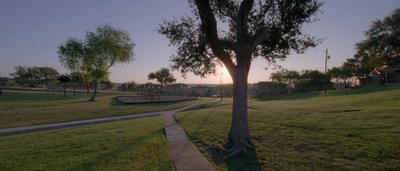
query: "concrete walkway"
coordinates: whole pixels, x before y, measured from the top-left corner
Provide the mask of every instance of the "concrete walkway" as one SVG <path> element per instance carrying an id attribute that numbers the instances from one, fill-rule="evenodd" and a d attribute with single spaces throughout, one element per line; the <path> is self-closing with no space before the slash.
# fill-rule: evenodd
<path id="1" fill-rule="evenodd" d="M 171 156 L 176 170 L 179 171 L 215 171 L 215 169 L 207 159 L 203 156 L 190 139 L 187 135 L 183 128 L 178 124 L 173 115 L 177 112 L 179 112 L 186 109 L 203 103 L 202 103 L 192 105 L 176 110 L 161 112 L 164 117 L 164 126 L 168 143 L 168 148 L 169 146 Z"/>
<path id="2" fill-rule="evenodd" d="M 201 102 L 203 103 L 198 103 L 174 110 L 150 113 L 130 115 L 126 116 L 121 116 L 104 118 L 92 119 L 76 121 L 57 123 L 40 125 L 21 127 L 0 129 L 0 137 L 35 132 L 43 131 L 73 127 L 87 125 L 133 119 L 145 117 L 157 116 L 160 115 L 164 116 L 164 126 L 169 149 L 170 149 L 170 154 L 174 164 L 175 170 L 180 171 L 215 171 L 215 168 L 211 164 L 199 151 L 187 135 L 183 128 L 179 125 L 175 119 L 174 114 L 189 108 L 195 106 L 206 103 L 208 102 Z"/>
<path id="3" fill-rule="evenodd" d="M 22 127 L 10 128 L 0 129 L 0 137 L 28 133 L 44 131 L 51 130 L 66 128 L 74 127 L 79 126 L 95 124 L 125 120 L 135 119 L 140 118 L 154 116 L 161 115 L 158 113 L 147 113 L 143 114 L 139 114 L 123 116 L 110 117 L 104 118 L 92 119 L 75 121 L 65 122 L 56 123 L 39 125 L 30 126 Z"/>

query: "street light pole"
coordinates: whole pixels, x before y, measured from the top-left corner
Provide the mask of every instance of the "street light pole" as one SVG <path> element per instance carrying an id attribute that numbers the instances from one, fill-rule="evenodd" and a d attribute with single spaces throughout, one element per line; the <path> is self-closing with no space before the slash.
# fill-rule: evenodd
<path id="1" fill-rule="evenodd" d="M 220 78 L 220 92 L 221 100 L 223 100 L 223 87 L 222 89 L 223 81 L 223 74 L 221 71 Z"/>

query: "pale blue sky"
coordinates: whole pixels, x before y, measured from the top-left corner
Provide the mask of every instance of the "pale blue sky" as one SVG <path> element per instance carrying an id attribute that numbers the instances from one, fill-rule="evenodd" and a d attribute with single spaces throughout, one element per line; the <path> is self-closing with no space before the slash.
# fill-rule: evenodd
<path id="1" fill-rule="evenodd" d="M 175 51 L 174 47 L 168 47 L 168 40 L 154 31 L 163 19 L 171 19 L 186 14 L 191 15 L 187 0 L 66 0 L 0 0 L 0 76 L 7 76 L 14 71 L 13 67 L 18 65 L 27 66 L 46 66 L 55 68 L 61 73 L 69 72 L 58 62 L 57 45 L 64 43 L 69 37 L 84 38 L 85 31 L 93 31 L 99 25 L 107 23 L 129 32 L 136 45 L 134 51 L 136 60 L 127 64 L 119 64 L 110 69 L 110 79 L 114 82 L 124 82 L 133 80 L 139 83 L 147 83 L 147 74 L 169 65 L 169 56 Z M 363 32 L 368 29 L 372 21 L 388 15 L 395 9 L 400 7 L 400 0 L 326 0 L 324 6 L 320 9 L 324 12 L 318 15 L 319 21 L 304 27 L 304 31 L 318 37 L 327 38 L 317 49 L 311 49 L 304 55 L 291 55 L 283 62 L 277 62 L 285 68 L 298 70 L 307 69 L 317 69 L 322 71 L 324 66 L 325 51 L 328 47 L 331 58 L 327 67 L 340 66 L 345 59 L 353 56 L 355 52 L 354 47 L 355 43 L 364 39 Z M 249 83 L 268 80 L 270 73 L 276 71 L 263 69 L 268 65 L 263 59 L 257 59 L 253 63 L 249 79 Z M 212 75 L 205 79 L 190 74 L 187 80 L 182 79 L 179 73 L 173 72 L 178 82 L 195 83 L 219 83 L 219 76 Z M 232 81 L 224 69 L 220 69 L 224 74 L 223 82 L 228 83 Z"/>

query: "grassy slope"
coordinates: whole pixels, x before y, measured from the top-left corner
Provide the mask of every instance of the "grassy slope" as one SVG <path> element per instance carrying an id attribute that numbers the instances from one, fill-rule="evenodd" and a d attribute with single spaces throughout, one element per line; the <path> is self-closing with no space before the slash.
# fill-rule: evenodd
<path id="1" fill-rule="evenodd" d="M 68 94 L 66 99 L 64 98 L 62 93 L 31 92 L 25 91 L 12 91 L 6 90 L 0 96 L 0 128 L 24 126 L 43 124 L 49 123 L 96 118 L 134 114 L 168 110 L 185 106 L 189 104 L 200 102 L 198 100 L 190 101 L 152 104 L 124 105 L 115 99 L 116 94 L 98 94 L 95 102 L 91 102 L 87 101 L 90 97 L 91 94 L 81 93 L 75 95 Z"/>
<path id="2" fill-rule="evenodd" d="M 195 143 L 214 165 L 219 170 L 386 170 L 395 170 L 400 168 L 400 87 L 368 87 L 362 89 L 338 91 L 333 91 L 326 94 L 318 92 L 281 96 L 279 100 L 261 101 L 253 99 L 249 99 L 249 121 L 251 134 L 256 146 L 255 151 L 232 158 L 225 159 L 221 157 L 216 145 L 224 142 L 230 128 L 231 110 L 231 101 L 225 98 L 221 105 L 216 101 L 203 106 L 208 108 L 184 112 L 177 115 L 177 119 Z M 355 112 L 343 112 L 346 110 L 362 110 Z"/>
<path id="3" fill-rule="evenodd" d="M 153 117 L 151 118 L 144 118 L 135 120 L 116 122 L 97 125 L 50 131 L 6 137 L 0 137 L 0 170 L 174 170 L 165 137 L 163 133 L 163 117 Z"/>

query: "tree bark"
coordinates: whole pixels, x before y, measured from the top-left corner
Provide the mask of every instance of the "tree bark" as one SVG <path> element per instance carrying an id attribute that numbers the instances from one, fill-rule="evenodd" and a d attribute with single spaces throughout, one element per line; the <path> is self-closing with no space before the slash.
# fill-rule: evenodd
<path id="1" fill-rule="evenodd" d="M 90 99 L 88 100 L 91 101 L 95 101 L 95 99 L 97 94 L 98 84 L 97 80 L 96 82 L 95 80 L 93 93 Z"/>
<path id="2" fill-rule="evenodd" d="M 246 152 L 248 148 L 254 148 L 254 143 L 253 145 L 252 139 L 250 135 L 248 123 L 247 86 L 248 87 L 247 83 L 249 70 L 247 66 L 245 67 L 236 67 L 234 72 L 230 72 L 233 82 L 233 97 L 232 118 L 231 127 L 226 144 L 223 146 L 227 151 L 229 156 L 235 155 L 239 152 Z"/>
<path id="3" fill-rule="evenodd" d="M 217 23 L 213 13 L 213 11 L 208 0 L 196 0 L 195 3 L 198 9 L 201 22 L 201 33 L 206 35 L 208 43 L 214 55 L 220 59 L 231 75 L 233 82 L 233 100 L 232 119 L 230 131 L 226 143 L 222 148 L 227 149 L 228 156 L 232 156 L 240 152 L 246 152 L 249 147 L 254 147 L 250 134 L 248 123 L 247 98 L 247 86 L 248 75 L 251 64 L 251 60 L 252 54 L 256 48 L 256 46 L 269 37 L 269 29 L 265 28 L 261 28 L 250 40 L 246 39 L 249 35 L 248 28 L 248 16 L 253 6 L 254 0 L 245 0 L 241 3 L 237 18 L 236 38 L 236 42 L 229 42 L 218 40 L 218 34 Z M 234 50 L 236 57 L 236 65 L 233 60 L 232 56 L 225 50 Z"/>

